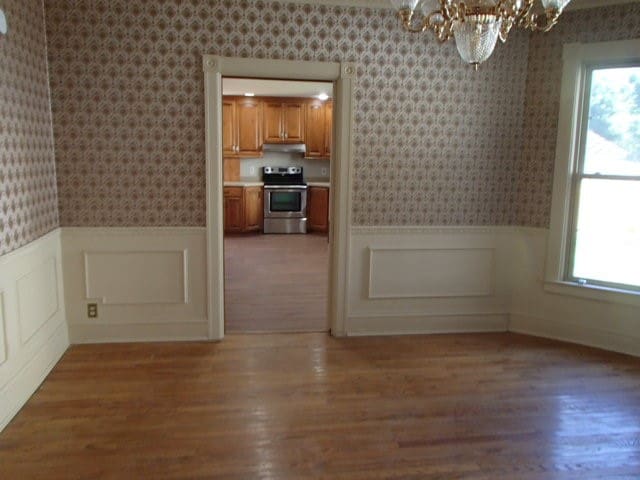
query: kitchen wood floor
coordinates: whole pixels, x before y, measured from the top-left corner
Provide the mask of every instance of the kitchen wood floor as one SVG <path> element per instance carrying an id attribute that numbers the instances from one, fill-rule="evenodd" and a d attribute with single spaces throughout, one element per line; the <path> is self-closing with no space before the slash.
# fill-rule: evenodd
<path id="1" fill-rule="evenodd" d="M 309 234 L 305 235 L 249 235 L 225 236 L 225 329 L 226 333 L 249 332 L 315 332 L 328 331 L 327 305 L 328 283 L 329 247 L 326 235 Z"/>
<path id="2" fill-rule="evenodd" d="M 0 436 L 0 478 L 7 479 L 316 479 L 348 479 L 601 480 L 640 479 L 640 363 L 637 358 L 511 334 L 494 334 L 335 339 L 323 334 L 230 335 L 222 343 L 189 343 L 90 345 L 72 347 L 21 412 Z"/>

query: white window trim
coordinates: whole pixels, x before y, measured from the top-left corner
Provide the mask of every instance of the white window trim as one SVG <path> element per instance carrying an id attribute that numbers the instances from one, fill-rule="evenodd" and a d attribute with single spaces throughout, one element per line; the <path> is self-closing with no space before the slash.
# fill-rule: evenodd
<path id="1" fill-rule="evenodd" d="M 568 245 L 570 241 L 572 190 L 573 176 L 578 160 L 580 141 L 580 128 L 583 115 L 583 95 L 588 65 L 621 64 L 640 61 L 640 39 L 622 41 L 591 43 L 587 44 L 577 43 L 565 44 L 563 51 L 563 67 L 552 199 L 551 221 L 545 272 L 545 291 L 609 302 L 640 306 L 640 293 L 603 286 L 584 285 L 566 280 Z"/>

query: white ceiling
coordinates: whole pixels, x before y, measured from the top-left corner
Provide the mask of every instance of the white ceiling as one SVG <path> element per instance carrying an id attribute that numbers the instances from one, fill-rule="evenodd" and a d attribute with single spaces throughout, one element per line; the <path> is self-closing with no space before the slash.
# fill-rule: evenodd
<path id="1" fill-rule="evenodd" d="M 333 84 L 328 82 L 316 82 L 294 81 L 251 79 L 242 78 L 223 78 L 223 95 L 243 95 L 248 92 L 253 93 L 258 96 L 299 97 L 314 97 L 321 93 L 325 93 L 332 97 Z"/>

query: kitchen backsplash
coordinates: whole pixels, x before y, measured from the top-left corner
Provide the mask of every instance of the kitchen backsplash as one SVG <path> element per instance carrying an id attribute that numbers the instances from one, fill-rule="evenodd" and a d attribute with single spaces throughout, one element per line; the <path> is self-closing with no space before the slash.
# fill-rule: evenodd
<path id="1" fill-rule="evenodd" d="M 49 85 L 48 80 L 43 7 L 42 0 L 0 0 L 0 7 L 5 12 L 9 27 L 8 34 L 0 37 L 0 255 L 6 254 L 40 237 L 58 226 L 58 206 Z"/>
<path id="2" fill-rule="evenodd" d="M 323 179 L 328 181 L 330 173 L 330 162 L 325 160 L 304 159 L 301 154 L 270 152 L 265 152 L 263 158 L 255 159 L 240 159 L 240 177 L 250 179 L 261 179 L 263 166 L 303 166 L 305 179 Z"/>

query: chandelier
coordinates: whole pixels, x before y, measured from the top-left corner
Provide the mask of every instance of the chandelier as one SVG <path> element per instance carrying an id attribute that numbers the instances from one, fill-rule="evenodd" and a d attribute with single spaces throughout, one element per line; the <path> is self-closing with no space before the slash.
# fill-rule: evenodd
<path id="1" fill-rule="evenodd" d="M 542 11 L 538 12 L 534 11 L 536 0 L 470 0 L 466 1 L 454 0 L 391 0 L 399 15 L 406 30 L 418 33 L 431 29 L 442 44 L 454 36 L 458 51 L 463 60 L 471 65 L 477 70 L 479 65 L 490 57 L 499 38 L 504 44 L 513 26 L 539 32 L 547 32 L 556 24 L 564 8 L 572 0 L 541 0 Z"/>

